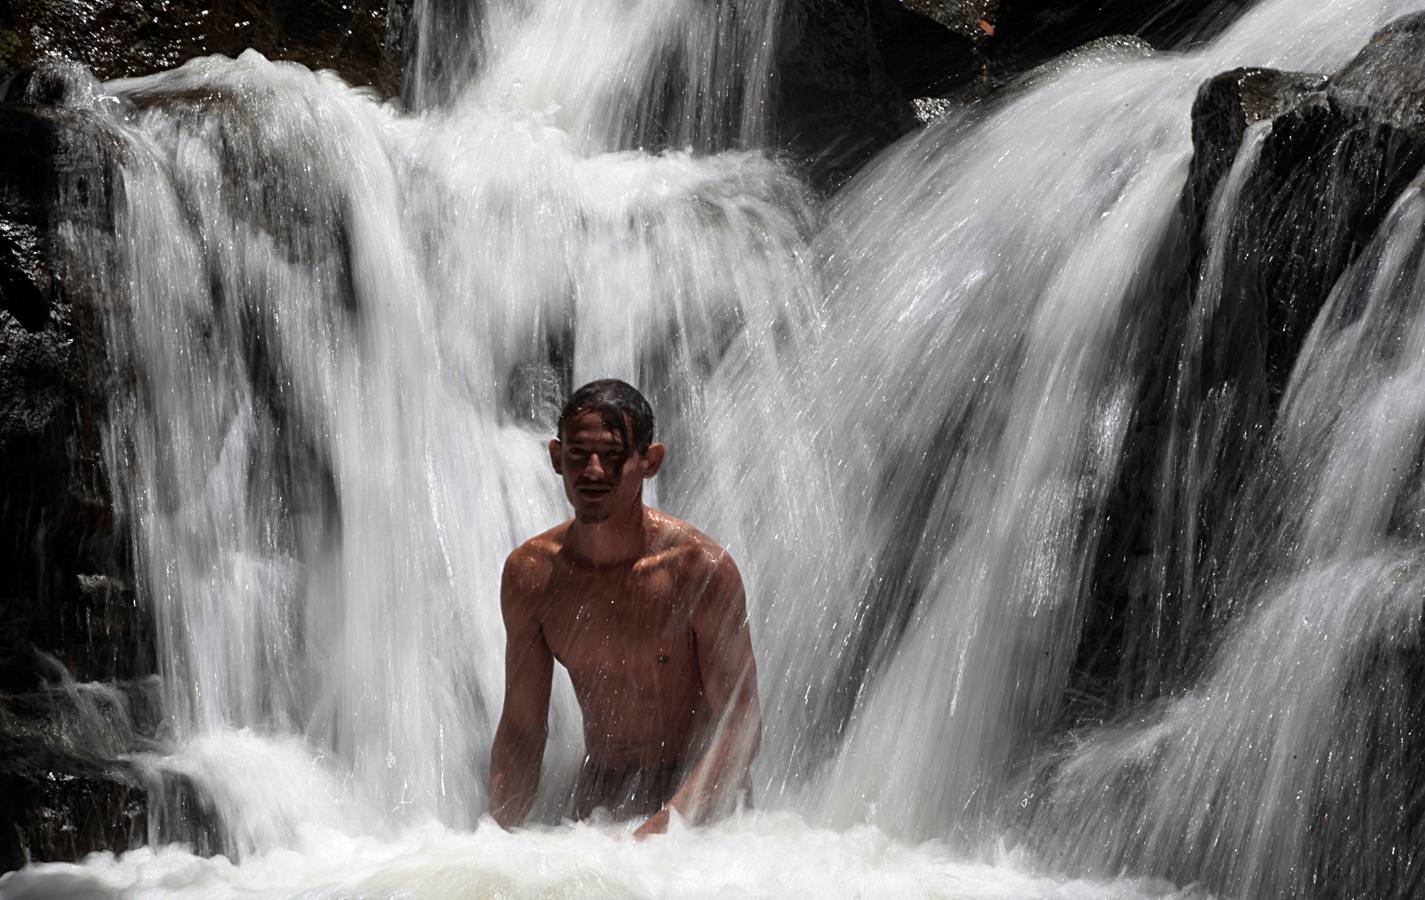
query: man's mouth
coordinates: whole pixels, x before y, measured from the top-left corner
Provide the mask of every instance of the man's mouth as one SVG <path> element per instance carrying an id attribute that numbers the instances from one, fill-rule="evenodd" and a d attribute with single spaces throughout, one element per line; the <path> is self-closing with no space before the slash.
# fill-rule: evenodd
<path id="1" fill-rule="evenodd" d="M 592 499 L 596 499 L 604 497 L 612 491 L 612 486 L 603 484 L 585 484 L 581 485 L 576 485 L 576 490 L 581 496 Z"/>

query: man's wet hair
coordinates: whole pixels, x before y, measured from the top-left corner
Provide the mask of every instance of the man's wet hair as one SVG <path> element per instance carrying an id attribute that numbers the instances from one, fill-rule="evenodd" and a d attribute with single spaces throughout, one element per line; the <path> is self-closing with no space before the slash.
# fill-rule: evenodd
<path id="1" fill-rule="evenodd" d="M 579 415 L 588 412 L 598 412 L 605 426 L 622 438 L 625 447 L 635 447 L 640 453 L 647 450 L 652 443 L 655 421 L 652 409 L 646 398 L 632 385 L 617 379 L 604 379 L 591 382 L 579 388 L 571 394 L 563 407 L 558 420 L 557 435 L 563 441 L 566 424 Z"/>

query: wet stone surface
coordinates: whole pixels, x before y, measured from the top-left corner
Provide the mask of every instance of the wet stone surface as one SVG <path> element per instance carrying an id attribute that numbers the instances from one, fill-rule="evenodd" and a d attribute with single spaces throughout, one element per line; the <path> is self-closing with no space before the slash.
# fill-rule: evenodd
<path id="1" fill-rule="evenodd" d="M 220 848 L 211 815 L 190 782 L 171 774 L 153 772 L 134 762 L 133 754 L 155 749 L 163 725 L 156 678 L 116 682 L 75 682 L 52 657 L 38 661 L 56 681 L 31 691 L 0 696 L 0 871 L 10 870 L 31 861 L 72 860 L 98 850 L 120 850 L 155 841 L 184 841 L 207 853 Z"/>
<path id="2" fill-rule="evenodd" d="M 1208 465 L 1217 472 L 1218 491 L 1205 502 L 1219 505 L 1261 453 L 1288 379 L 1312 325 L 1338 279 L 1361 254 L 1401 194 L 1425 165 L 1425 76 L 1419 61 L 1425 53 L 1425 16 L 1411 16 L 1387 27 L 1347 66 L 1331 77 L 1253 70 L 1229 72 L 1204 85 L 1194 109 L 1195 156 L 1184 202 L 1190 238 L 1193 272 L 1200 272 L 1206 249 L 1207 215 L 1212 196 L 1236 157 L 1247 127 L 1258 120 L 1272 123 L 1223 236 L 1225 266 L 1219 308 L 1207 327 L 1201 377 L 1193 387 L 1197 403 L 1210 404 L 1224 438 Z M 1221 534 L 1203 536 L 1207 568 L 1228 554 Z M 1200 521 L 1225 521 L 1213 508 Z M 1254 515 L 1248 502 L 1237 516 Z"/>
<path id="3" fill-rule="evenodd" d="M 251 47 L 272 59 L 294 60 L 314 69 L 334 69 L 352 84 L 373 86 L 385 96 L 393 96 L 399 87 L 396 61 L 387 30 L 388 13 L 386 0 L 309 0 L 220 0 L 216 2 L 108 0 L 81 3 L 74 0 L 28 0 L 0 13 L 0 72 L 32 66 L 48 58 L 62 57 L 85 64 L 101 79 L 139 75 L 172 68 L 193 57 L 217 53 L 233 57 Z"/>
<path id="4" fill-rule="evenodd" d="M 15 151 L 0 155 L 0 460 L 0 770 L 0 871 L 38 860 L 72 860 L 94 850 L 127 848 L 153 835 L 152 786 L 125 756 L 148 747 L 160 725 L 151 627 L 133 592 L 125 539 L 116 526 L 103 465 L 102 435 L 107 377 L 96 291 L 63 291 L 51 265 L 50 235 L 55 225 L 49 206 L 60 174 L 86 163 L 67 148 L 92 142 L 75 112 L 30 102 L 38 93 L 83 89 L 90 76 L 80 70 L 42 69 L 9 83 L 0 111 L 0 140 Z M 76 282 L 82 288 L 98 281 L 90 277 Z"/>
<path id="5" fill-rule="evenodd" d="M 1194 153 L 1181 204 L 1182 218 L 1151 266 L 1162 282 L 1140 298 L 1155 360 L 1135 407 L 1118 484 L 1110 497 L 1104 534 L 1093 571 L 1095 605 L 1088 611 L 1067 724 L 1109 718 L 1126 707 L 1182 688 L 1194 647 L 1213 640 L 1228 611 L 1192 612 L 1181 581 L 1165 582 L 1162 573 L 1191 572 L 1204 600 L 1213 579 L 1231 582 L 1247 573 L 1225 571 L 1231 534 L 1252 533 L 1253 498 L 1240 498 L 1243 480 L 1261 460 L 1281 396 L 1310 328 L 1333 286 L 1369 242 L 1404 189 L 1425 168 L 1425 16 L 1412 16 L 1383 29 L 1350 64 L 1334 75 L 1247 68 L 1224 72 L 1201 85 L 1192 113 Z M 1238 157 L 1249 128 L 1260 123 L 1271 126 L 1226 227 L 1220 304 L 1203 337 L 1201 370 L 1187 375 L 1181 405 L 1177 396 L 1181 354 L 1198 350 L 1188 346 L 1190 312 L 1203 301 L 1202 271 L 1209 245 L 1209 212 L 1214 197 Z M 1188 495 L 1165 468 L 1164 449 L 1174 426 L 1185 431 L 1200 417 L 1220 440 L 1200 465 L 1207 476 L 1197 509 L 1178 507 Z M 1154 528 L 1189 520 L 1198 524 L 1193 545 L 1172 543 L 1169 559 L 1153 557 Z M 1114 683 L 1138 685 L 1136 694 L 1114 693 Z"/>

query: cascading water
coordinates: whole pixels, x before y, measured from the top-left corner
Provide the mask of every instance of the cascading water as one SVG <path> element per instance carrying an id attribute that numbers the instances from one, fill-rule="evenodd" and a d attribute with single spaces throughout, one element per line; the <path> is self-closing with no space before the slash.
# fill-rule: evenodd
<path id="1" fill-rule="evenodd" d="M 450 104 L 511 111 L 520 116 L 542 111 L 578 144 L 598 150 L 658 147 L 707 149 L 760 148 L 764 142 L 771 65 L 781 8 L 780 0 L 739 0 L 723 3 L 700 3 L 683 0 L 593 0 L 583 4 L 492 0 L 478 4 L 417 0 L 407 91 L 417 109 Z"/>
<path id="2" fill-rule="evenodd" d="M 851 562 L 795 552 L 784 545 L 844 546 L 833 492 L 808 441 L 792 429 L 801 394 L 785 367 L 816 324 L 816 278 L 806 246 L 812 218 L 801 184 L 767 158 L 740 152 L 701 160 L 684 153 L 601 152 L 583 125 L 600 117 L 625 74 L 622 64 L 577 72 L 554 87 L 588 92 L 582 106 L 509 75 L 479 84 L 449 113 L 405 120 L 329 78 L 250 55 L 238 60 L 202 59 L 174 72 L 109 86 L 131 106 L 115 124 L 124 152 L 115 267 L 122 275 L 111 352 L 137 381 L 120 399 L 111 444 L 128 514 L 140 523 L 138 555 L 159 624 L 166 684 L 180 744 L 221 753 L 210 735 L 238 730 L 301 738 L 346 780 L 342 815 L 370 824 L 431 816 L 469 827 L 485 811 L 484 768 L 500 699 L 503 641 L 492 573 L 518 541 L 565 516 L 543 449 L 561 393 L 572 382 L 614 373 L 646 386 L 675 450 L 657 492 L 721 536 L 762 589 L 756 602 L 773 619 L 789 619 L 801 597 L 834 596 Z M 815 693 L 815 661 L 792 636 L 769 633 L 764 652 L 786 679 L 763 690 L 792 727 L 769 727 L 768 742 L 796 743 L 796 706 Z M 529 19 L 507 69 L 519 74 L 531 47 L 552 51 L 544 31 L 575 13 L 558 5 Z M 291 833 L 302 813 L 274 823 L 271 804 L 261 804 L 263 824 L 228 822 L 249 851 Z M 106 269 L 91 233 L 64 235 L 84 270 Z M 578 749 L 567 691 L 554 728 L 566 760 Z M 632 34 L 609 53 L 622 61 L 641 38 Z M 776 447 L 756 447 L 745 437 L 781 433 Z M 815 628 L 834 644 L 836 627 Z"/>
<path id="3" fill-rule="evenodd" d="M 824 796 L 837 821 L 871 820 L 927 839 L 955 830 L 976 838 L 980 822 L 1001 823 L 1004 785 L 1050 733 L 1070 672 L 1106 493 L 1115 479 L 1131 404 L 1149 361 L 1142 358 L 1149 307 L 1154 258 L 1172 226 L 1191 151 L 1189 110 L 1198 85 L 1215 73 L 1242 63 L 1330 70 L 1401 8 L 1365 3 L 1329 11 L 1355 33 L 1323 43 L 1299 31 L 1303 6 L 1266 2 L 1211 47 L 1191 55 L 1142 58 L 1142 50 L 1127 44 L 1117 60 L 1078 59 L 982 123 L 933 126 L 889 153 L 835 201 L 824 237 L 831 263 L 826 359 L 845 431 L 862 439 L 854 454 L 871 465 L 852 480 L 873 516 L 860 524 L 856 543 L 899 578 L 876 596 L 879 633 L 861 633 L 888 662 L 869 683 Z M 910 775 L 887 780 L 885 768 Z"/>
<path id="4" fill-rule="evenodd" d="M 1191 151 L 1188 108 L 1201 81 L 1236 64 L 1332 69 L 1413 2 L 1268 0 L 1203 52 L 1155 56 L 1132 44 L 1080 55 L 1034 76 L 994 108 L 930 126 L 888 152 L 820 210 L 792 172 L 761 153 L 776 4 L 548 2 L 483 4 L 456 40 L 479 54 L 453 65 L 432 4 L 419 4 L 411 117 L 327 76 L 249 54 L 95 88 L 81 103 L 114 142 L 112 222 L 75 217 L 59 237 L 70 269 L 102 280 L 116 380 L 108 448 L 120 511 L 133 523 L 139 575 L 157 623 L 172 748 L 149 765 L 186 774 L 208 790 L 238 866 L 165 849 L 26 873 L 2 885 L 20 894 L 162 886 L 172 892 L 437 894 L 470 889 L 495 895 L 785 895 L 1135 896 L 1172 890 L 1159 882 L 1028 877 L 1021 866 L 1201 879 L 1242 896 L 1304 889 L 1298 863 L 1319 801 L 1340 810 L 1371 768 L 1310 715 L 1388 731 L 1401 719 L 1398 665 L 1360 660 L 1359 648 L 1418 622 L 1420 580 L 1409 555 L 1420 417 L 1407 414 L 1418 355 L 1386 352 L 1416 331 L 1419 195 L 1407 196 L 1375 250 L 1339 287 L 1297 369 L 1279 428 L 1276 478 L 1290 530 L 1265 550 L 1285 576 L 1254 598 L 1205 681 L 1156 717 L 1090 738 L 1055 766 L 1024 855 L 970 863 L 1015 823 L 1018 779 L 1051 749 L 1090 588 L 1088 576 L 1147 358 L 1144 316 L 1158 252 L 1171 233 Z M 723 541 L 741 563 L 750 591 L 767 733 L 755 774 L 761 811 L 640 845 L 618 840 L 616 826 L 575 825 L 506 836 L 484 820 L 486 761 L 501 694 L 500 560 L 515 544 L 566 515 L 542 448 L 563 390 L 602 375 L 629 378 L 649 392 L 671 453 L 654 501 Z M 539 815 L 554 823 L 580 750 L 572 694 L 559 685 Z M 1368 715 L 1342 701 L 1342 685 L 1368 686 L 1394 698 Z M 1206 816 L 1184 798 L 1222 798 Z"/>
<path id="5" fill-rule="evenodd" d="M 1271 444 L 1276 464 L 1257 473 L 1266 501 L 1256 529 L 1236 536 L 1238 551 L 1275 568 L 1239 629 L 1219 651 L 1204 682 L 1140 722 L 1088 736 L 1055 773 L 1039 823 L 1065 856 L 1113 868 L 1208 874 L 1239 896 L 1334 895 L 1352 884 L 1420 885 L 1418 848 L 1398 847 L 1383 858 L 1371 850 L 1400 821 L 1420 816 L 1420 798 L 1410 779 L 1416 708 L 1409 689 L 1416 678 L 1425 593 L 1419 562 L 1421 507 L 1419 464 L 1425 448 L 1425 409 L 1421 408 L 1422 305 L 1425 295 L 1421 257 L 1425 206 L 1418 186 L 1411 186 L 1372 247 L 1338 284 L 1296 366 Z M 1085 805 L 1110 810 L 1089 822 L 1079 815 Z M 1245 151 L 1238 167 L 1252 165 Z"/>

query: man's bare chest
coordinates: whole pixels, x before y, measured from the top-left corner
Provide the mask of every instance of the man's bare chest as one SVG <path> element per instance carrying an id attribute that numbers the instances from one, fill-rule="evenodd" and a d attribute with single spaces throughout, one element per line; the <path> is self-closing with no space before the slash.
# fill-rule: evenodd
<path id="1" fill-rule="evenodd" d="M 682 669 L 694 661 L 690 601 L 675 575 L 666 571 L 601 573 L 575 570 L 557 573 L 548 586 L 541 612 L 541 626 L 551 651 L 577 681 L 582 676 L 608 677 L 622 671 L 634 677 L 639 671 L 655 672 Z"/>

